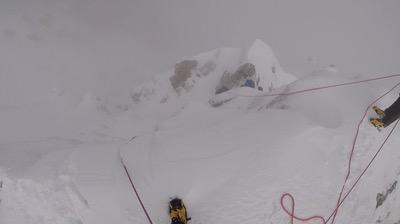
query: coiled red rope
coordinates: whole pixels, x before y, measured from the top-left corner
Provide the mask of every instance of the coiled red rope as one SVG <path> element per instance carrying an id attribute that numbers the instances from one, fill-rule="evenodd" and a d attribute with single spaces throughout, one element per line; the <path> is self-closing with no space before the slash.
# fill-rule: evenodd
<path id="1" fill-rule="evenodd" d="M 369 110 L 375 103 L 388 94 L 400 85 L 400 82 L 382 95 L 371 103 L 369 104 L 357 126 L 356 133 L 353 140 L 352 147 L 350 153 L 347 172 L 336 204 L 335 208 L 331 214 L 327 219 L 320 215 L 316 215 L 309 217 L 305 218 L 301 218 L 295 215 L 295 201 L 293 196 L 289 193 L 284 193 L 281 197 L 281 206 L 286 213 L 290 216 L 291 220 L 291 224 L 293 224 L 295 220 L 306 222 L 312 220 L 317 219 L 321 220 L 323 224 L 327 224 L 330 219 L 332 219 L 331 223 L 333 224 L 334 222 L 340 207 L 355 187 L 381 151 L 384 146 L 396 127 L 399 122 L 399 119 L 392 128 L 371 160 L 357 179 L 353 184 L 348 192 L 347 191 L 342 199 L 344 189 L 349 178 L 351 171 L 351 165 L 357 141 L 359 135 L 360 127 L 367 114 Z M 355 82 L 351 84 L 364 82 L 368 81 L 372 81 L 385 78 L 390 78 L 395 77 L 400 75 L 394 75 L 378 78 Z M 286 197 L 289 197 L 291 202 L 291 209 L 290 211 L 285 207 L 284 202 Z M 333 87 L 340 86 L 342 85 L 332 85 L 327 88 Z M 313 90 L 323 88 L 322 87 L 318 88 L 314 88 Z M 305 90 L 300 92 L 305 92 Z"/>

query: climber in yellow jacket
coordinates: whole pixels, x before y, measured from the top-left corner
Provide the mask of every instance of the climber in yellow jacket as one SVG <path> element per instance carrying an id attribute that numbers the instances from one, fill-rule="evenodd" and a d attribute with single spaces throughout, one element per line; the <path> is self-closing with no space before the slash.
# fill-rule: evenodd
<path id="1" fill-rule="evenodd" d="M 186 208 L 181 199 L 177 198 L 173 198 L 169 203 L 169 214 L 171 218 L 171 224 L 186 224 L 191 218 L 187 216 L 187 213 Z"/>

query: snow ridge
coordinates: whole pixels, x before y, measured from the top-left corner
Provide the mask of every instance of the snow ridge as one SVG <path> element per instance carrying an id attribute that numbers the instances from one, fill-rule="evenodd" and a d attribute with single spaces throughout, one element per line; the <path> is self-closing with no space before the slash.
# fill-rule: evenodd
<path id="1" fill-rule="evenodd" d="M 150 96 L 157 102 L 164 103 L 170 99 L 179 97 L 182 99 L 198 100 L 203 102 L 207 102 L 218 93 L 227 91 L 233 88 L 238 88 L 242 87 L 247 79 L 252 79 L 261 90 L 267 91 L 271 91 L 288 84 L 296 80 L 294 76 L 284 72 L 270 47 L 260 40 L 256 40 L 252 46 L 247 50 L 231 48 L 223 48 L 200 54 L 192 58 L 183 60 L 175 65 L 175 70 L 159 76 L 152 82 L 139 87 L 131 94 L 132 98 L 135 102 L 141 102 L 146 100 L 150 100 Z M 247 63 L 254 67 L 255 71 L 245 74 L 239 69 Z M 223 90 L 219 90 L 223 84 Z M 230 76 L 237 76 L 234 78 Z M 232 82 L 228 84 L 225 82 Z"/>

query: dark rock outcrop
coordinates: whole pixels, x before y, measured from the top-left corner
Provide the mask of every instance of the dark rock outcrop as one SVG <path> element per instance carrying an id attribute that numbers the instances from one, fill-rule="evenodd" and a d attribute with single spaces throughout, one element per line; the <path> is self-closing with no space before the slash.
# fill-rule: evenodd
<path id="1" fill-rule="evenodd" d="M 198 64 L 199 63 L 195 60 L 185 60 L 181 62 L 180 62 L 175 65 L 175 70 L 174 75 L 169 78 L 170 82 L 173 87 L 173 88 L 179 92 L 179 88 L 182 87 L 184 87 L 186 80 L 190 78 L 192 75 L 192 71 Z"/>
<path id="2" fill-rule="evenodd" d="M 376 197 L 377 205 L 376 203 L 376 208 L 377 208 L 383 204 L 388 196 L 396 189 L 397 181 L 395 181 L 385 193 L 378 193 Z"/>
<path id="3" fill-rule="evenodd" d="M 238 87 L 242 84 L 243 84 L 244 80 L 251 78 L 251 79 L 255 77 L 256 72 L 255 67 L 252 63 L 246 63 L 242 65 L 232 74 L 226 71 L 221 78 L 221 79 L 216 89 L 215 93 L 218 94 L 224 92 L 233 88 Z"/>

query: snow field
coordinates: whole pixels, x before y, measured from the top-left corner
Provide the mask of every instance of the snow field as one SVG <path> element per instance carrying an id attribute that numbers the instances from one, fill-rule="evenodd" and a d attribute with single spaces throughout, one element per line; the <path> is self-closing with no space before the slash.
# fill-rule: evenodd
<path id="1" fill-rule="evenodd" d="M 170 71 L 131 93 L 142 92 L 137 101 L 122 102 L 127 108 L 103 100 L 90 92 L 80 95 L 67 93 L 51 95 L 42 102 L 16 107 L 1 107 L 1 121 L 16 125 L 2 136 L 0 147 L 0 164 L 3 187 L 0 192 L 0 223 L 14 224 L 21 223 L 43 224 L 58 223 L 65 224 L 148 223 L 144 215 L 121 165 L 119 154 L 123 158 L 146 207 L 155 223 L 169 223 L 167 204 L 170 197 L 177 196 L 184 198 L 193 224 L 210 223 L 289 223 L 289 218 L 280 207 L 281 193 L 290 192 L 296 198 L 296 215 L 303 216 L 319 214 L 327 217 L 333 209 L 346 173 L 349 154 L 356 126 L 368 104 L 391 86 L 395 81 L 381 81 L 360 86 L 349 86 L 282 97 L 261 97 L 267 93 L 244 87 L 230 90 L 218 96 L 213 95 L 220 76 L 225 70 L 234 71 L 250 54 L 239 49 L 220 49 L 194 57 L 201 66 L 209 62 L 215 63 L 215 69 L 205 76 L 193 76 L 188 89 L 178 94 L 169 84 Z M 400 176 L 397 129 L 380 155 L 339 211 L 336 223 L 375 223 L 394 224 L 400 219 L 399 189 L 394 189 L 381 206 L 376 209 L 376 194 L 385 192 Z M 364 120 L 357 143 L 350 177 L 346 189 L 350 187 L 376 150 L 388 130 L 378 132 Z M 286 80 L 275 80 L 281 87 L 275 86 L 274 92 L 287 92 L 356 80 L 330 68 L 290 83 Z M 267 55 L 269 59 L 255 57 L 254 61 L 272 60 L 270 64 L 276 62 L 272 52 L 263 46 L 261 52 L 253 51 L 255 55 Z M 380 106 L 385 107 L 398 98 L 395 91 L 380 101 Z M 209 99 L 221 100 L 222 104 L 216 107 L 210 105 Z M 137 137 L 128 143 L 133 136 Z"/>

